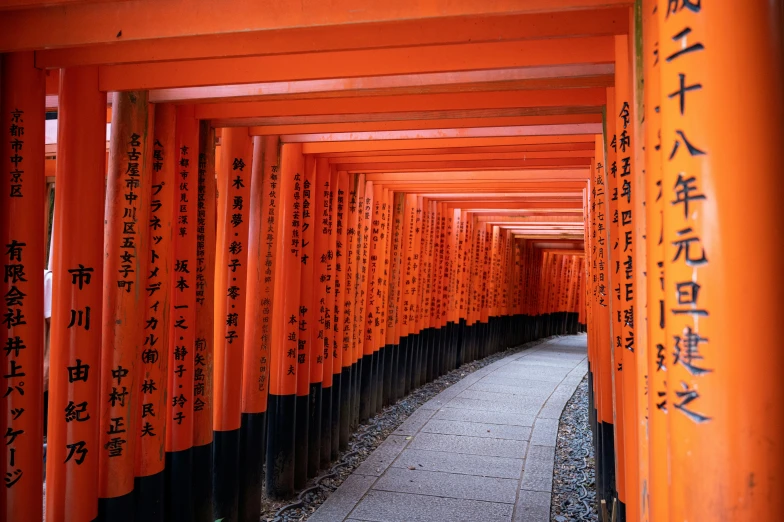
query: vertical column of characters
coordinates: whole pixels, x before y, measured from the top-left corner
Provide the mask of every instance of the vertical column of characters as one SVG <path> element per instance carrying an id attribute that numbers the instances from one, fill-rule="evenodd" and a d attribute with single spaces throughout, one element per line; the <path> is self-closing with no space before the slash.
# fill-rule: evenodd
<path id="1" fill-rule="evenodd" d="M 784 359 L 776 328 L 768 328 L 782 317 L 782 288 L 781 255 L 784 235 L 779 224 L 784 191 L 779 179 L 784 103 L 781 96 L 784 71 L 781 4 L 755 1 L 729 11 L 721 1 L 658 1 L 661 78 L 661 141 L 664 211 L 666 348 L 670 450 L 670 520 L 709 519 L 717 513 L 731 513 L 739 519 L 757 520 L 776 519 L 784 501 L 776 492 L 781 481 L 784 456 L 770 435 L 777 432 L 784 416 L 784 410 L 761 398 L 778 396 Z"/>
<path id="2" fill-rule="evenodd" d="M 461 209 L 459 217 L 459 222 L 457 246 L 458 254 L 458 270 L 456 276 L 456 291 L 457 297 L 456 301 L 458 328 L 459 328 L 459 364 L 464 364 L 466 361 L 466 324 L 465 317 L 466 295 L 466 268 L 468 260 L 467 257 L 467 244 L 466 237 L 467 233 L 466 218 L 466 212 Z"/>
<path id="3" fill-rule="evenodd" d="M 644 137 L 645 159 L 646 239 L 647 306 L 648 364 L 647 397 L 648 402 L 649 474 L 648 495 L 656 501 L 648 504 L 648 515 L 650 520 L 669 521 L 668 455 L 667 414 L 667 368 L 666 357 L 664 276 L 665 250 L 663 236 L 663 219 L 664 205 L 662 181 L 661 122 L 661 68 L 659 56 L 659 32 L 660 16 L 656 0 L 646 0 L 642 6 L 643 27 L 644 111 L 645 128 Z"/>
<path id="4" fill-rule="evenodd" d="M 366 319 L 365 341 L 372 353 L 372 365 L 370 414 L 374 415 L 378 410 L 382 391 L 382 368 L 381 354 L 379 350 L 379 324 L 382 303 L 381 299 L 380 282 L 383 263 L 382 256 L 382 222 L 383 188 L 380 184 L 375 183 L 372 190 L 373 200 L 371 211 L 371 218 L 368 269 L 368 291 Z"/>
<path id="5" fill-rule="evenodd" d="M 427 349 L 424 315 L 426 309 L 425 296 L 425 290 L 427 278 L 427 226 L 427 199 L 420 195 L 417 200 L 418 208 L 418 236 L 416 244 L 419 250 L 417 256 L 417 288 L 416 311 L 417 351 L 417 359 L 415 383 L 416 387 L 422 386 L 426 373 Z"/>
<path id="6" fill-rule="evenodd" d="M 0 489 L 0 521 L 42 520 L 41 486 L 42 482 L 43 376 L 43 292 L 44 246 L 45 173 L 44 156 L 45 84 L 44 71 L 35 68 L 33 52 L 0 55 L 0 117 L 2 137 L 0 144 L 0 238 L 2 250 L 3 278 L 0 286 L 5 306 L 2 313 L 2 327 L 3 349 L 0 353 L 0 411 L 0 431 L 4 436 L 0 467 L 4 487 Z"/>
<path id="7" fill-rule="evenodd" d="M 623 392 L 623 366 L 625 353 L 623 341 L 623 289 L 626 282 L 622 283 L 621 262 L 623 246 L 620 210 L 619 212 L 620 192 L 624 182 L 619 178 L 618 122 L 614 109 L 612 115 L 607 117 L 606 125 L 609 142 L 606 147 L 608 169 L 605 175 L 611 196 L 609 206 L 611 217 L 609 228 L 609 236 L 610 250 L 608 258 L 611 267 L 608 273 L 608 279 L 613 298 L 609 300 L 611 337 L 613 348 L 611 354 L 611 364 L 613 369 L 611 374 L 615 420 L 616 479 L 617 477 L 616 491 L 622 514 L 625 510 L 626 498 L 626 466 L 625 462 L 626 448 L 624 407 L 625 399 Z M 607 88 L 607 108 L 615 108 L 617 96 L 616 88 Z"/>
<path id="8" fill-rule="evenodd" d="M 245 326 L 246 290 L 250 189 L 252 182 L 253 143 L 246 127 L 224 128 L 221 137 L 221 155 L 218 191 L 219 203 L 219 230 L 216 245 L 216 286 L 214 367 L 213 414 L 214 432 L 213 469 L 214 517 L 237 518 L 239 511 L 240 494 L 239 463 L 241 440 L 241 412 L 242 376 Z M 178 276 L 175 262 L 175 277 Z"/>
<path id="9" fill-rule="evenodd" d="M 309 373 L 310 387 L 308 409 L 308 476 L 315 476 L 321 465 L 323 391 L 324 370 L 325 364 L 324 340 L 325 336 L 324 321 L 326 298 L 326 253 L 328 246 L 329 171 L 326 159 L 317 159 L 312 165 L 306 161 L 306 171 L 311 169 L 315 171 L 313 185 L 311 189 L 312 221 L 314 226 L 312 275 L 310 281 L 304 279 L 302 284 L 311 286 L 313 290 L 311 301 L 312 314 L 311 319 L 312 334 L 311 339 L 312 346 Z"/>
<path id="10" fill-rule="evenodd" d="M 355 429 L 359 423 L 359 407 L 361 394 L 363 346 L 361 331 L 364 323 L 362 315 L 365 300 L 361 297 L 361 285 L 362 275 L 360 263 L 362 258 L 364 213 L 362 203 L 364 196 L 364 175 L 358 174 L 353 174 L 351 180 L 354 197 L 353 212 L 355 212 L 354 224 L 354 254 L 353 258 L 354 268 L 354 295 L 352 329 L 352 342 L 356 370 L 352 375 L 354 392 L 352 398 L 352 422 Z"/>
<path id="11" fill-rule="evenodd" d="M 340 170 L 337 174 L 335 216 L 336 243 L 335 256 L 336 260 L 335 273 L 337 277 L 334 322 L 337 350 L 341 360 L 340 368 L 341 380 L 339 412 L 339 448 L 342 452 L 347 448 L 350 431 L 351 397 L 351 367 L 353 362 L 350 350 L 350 337 L 347 333 L 347 327 L 350 323 L 351 315 L 349 310 L 350 304 L 353 300 L 353 285 L 350 284 L 347 264 L 350 255 L 348 242 L 349 216 L 349 173 Z"/>
<path id="12" fill-rule="evenodd" d="M 357 368 L 356 349 L 353 333 L 354 316 L 356 293 L 356 230 L 357 220 L 355 175 L 346 173 L 345 180 L 341 186 L 345 186 L 344 195 L 343 218 L 346 238 L 344 244 L 342 265 L 345 281 L 344 285 L 345 291 L 342 304 L 343 308 L 341 334 L 344 351 L 344 368 L 347 368 L 347 387 L 348 399 L 341 409 L 347 417 L 349 433 L 354 430 L 353 407 L 356 391 Z"/>
<path id="13" fill-rule="evenodd" d="M 441 235 L 440 222 L 440 215 L 438 211 L 439 205 L 437 201 L 434 200 L 430 202 L 432 234 L 432 267 L 430 276 L 431 292 L 431 313 L 430 317 L 432 360 L 433 358 L 432 378 L 435 379 L 440 375 L 439 357 L 440 353 L 440 312 L 442 304 L 443 295 L 439 277 L 440 273 L 440 239 Z"/>
<path id="14" fill-rule="evenodd" d="M 384 355 L 384 379 L 382 399 L 382 407 L 391 404 L 392 396 L 394 364 L 394 344 L 391 339 L 394 334 L 394 304 L 395 298 L 392 279 L 394 263 L 393 255 L 394 243 L 394 231 L 393 214 L 395 193 L 390 188 L 385 191 L 386 223 L 384 260 L 384 283 L 383 334 L 380 341 L 383 347 Z"/>
<path id="15" fill-rule="evenodd" d="M 623 387 L 626 488 L 625 508 L 633 519 L 639 517 L 640 508 L 639 497 L 638 433 L 637 396 L 637 354 L 635 342 L 635 307 L 637 299 L 635 280 L 635 268 L 638 255 L 635 243 L 636 229 L 641 226 L 635 212 L 635 200 L 643 194 L 636 189 L 634 169 L 634 114 L 631 67 L 627 36 L 617 36 L 615 40 L 616 54 L 616 76 L 615 103 L 618 173 L 619 255 L 615 260 L 621 264 L 617 282 L 621 287 L 621 298 L 618 311 L 622 314 L 620 332 L 616 333 L 616 340 L 620 334 L 624 350 L 623 363 L 626 368 L 622 373 Z"/>
<path id="16" fill-rule="evenodd" d="M 175 152 L 175 132 L 176 110 L 173 105 L 162 104 L 155 107 L 151 150 L 151 187 L 148 220 L 137 225 L 140 231 L 146 225 L 148 238 L 146 251 L 139 256 L 144 263 L 141 272 L 143 280 L 142 337 L 138 351 L 138 376 L 134 385 L 139 396 L 136 406 L 136 429 L 128 432 L 135 436 L 135 508 L 129 510 L 138 520 L 165 520 L 165 458 L 167 394 L 169 332 L 171 311 L 173 221 L 175 205 L 175 168 L 177 156 Z"/>
<path id="17" fill-rule="evenodd" d="M 335 261 L 334 252 L 336 244 L 334 222 L 333 198 L 337 182 L 336 171 L 330 166 L 325 166 L 329 171 L 329 181 L 323 192 L 325 202 L 327 229 L 327 237 L 326 249 L 323 260 L 326 275 L 324 288 L 325 292 L 324 307 L 324 378 L 322 382 L 323 395 L 329 395 L 322 398 L 322 444 L 321 455 L 322 461 L 328 463 L 336 458 L 338 441 L 333 440 L 333 428 L 339 405 L 338 393 L 339 385 L 334 379 L 337 355 L 335 349 L 336 345 L 334 333 L 335 273 Z M 329 404 L 329 410 L 324 410 L 324 404 Z"/>
<path id="18" fill-rule="evenodd" d="M 452 261 L 451 256 L 453 239 L 452 232 L 453 219 L 452 218 L 452 210 L 444 202 L 442 210 L 442 218 L 443 250 L 444 248 L 442 267 L 442 284 L 444 292 L 443 315 L 442 323 L 444 327 L 444 371 L 447 372 L 453 369 L 451 362 L 453 359 L 451 356 L 453 348 L 452 338 L 453 330 L 453 325 L 451 317 L 452 299 L 452 290 L 450 286 L 451 265 Z"/>
<path id="19" fill-rule="evenodd" d="M 409 330 L 411 338 L 412 371 L 411 380 L 411 390 L 418 388 L 421 372 L 422 350 L 421 322 L 420 317 L 422 292 L 420 274 L 421 274 L 422 208 L 423 195 L 417 194 L 415 199 L 414 218 L 412 231 L 413 237 L 413 243 L 411 275 L 411 306 L 409 320 Z"/>
<path id="20" fill-rule="evenodd" d="M 340 284 L 342 274 L 338 273 L 339 258 L 337 254 L 337 246 L 339 239 L 337 228 L 338 187 L 338 172 L 331 166 L 330 216 L 331 226 L 330 245 L 329 250 L 331 254 L 330 258 L 332 275 L 331 284 L 331 291 L 328 297 L 328 305 L 331 311 L 330 351 L 332 359 L 332 412 L 330 429 L 331 429 L 331 459 L 336 461 L 339 451 L 340 419 L 340 399 L 342 387 L 341 373 L 342 369 L 342 353 L 340 349 L 340 313 L 338 305 L 342 291 Z"/>
<path id="21" fill-rule="evenodd" d="M 331 456 L 331 435 L 333 360 L 331 356 L 331 346 L 332 326 L 331 321 L 332 311 L 329 305 L 329 296 L 332 292 L 332 254 L 330 250 L 330 238 L 332 231 L 332 222 L 330 212 L 331 193 L 333 184 L 332 173 L 326 158 L 316 160 L 315 210 L 318 227 L 318 233 L 315 239 L 315 255 L 318 261 L 314 268 L 314 286 L 317 291 L 314 303 L 318 311 L 318 333 L 315 340 L 319 350 L 314 361 L 321 369 L 317 376 L 321 385 L 321 412 L 318 424 L 319 430 L 318 438 L 320 467 L 324 468 L 328 466 Z"/>
<path id="22" fill-rule="evenodd" d="M 401 192 L 391 192 L 390 236 L 391 244 L 390 253 L 389 294 L 387 320 L 387 344 L 391 351 L 389 371 L 390 375 L 390 404 L 395 402 L 399 399 L 400 371 L 401 358 L 400 353 L 400 303 L 402 283 L 401 272 L 402 260 L 403 222 L 403 212 L 405 204 L 405 194 Z"/>
<path id="23" fill-rule="evenodd" d="M 136 414 L 140 393 L 137 387 L 138 355 L 146 322 L 143 293 L 139 290 L 145 279 L 147 245 L 150 237 L 147 224 L 150 211 L 151 172 L 151 142 L 154 119 L 146 90 L 112 94 L 112 119 L 106 199 L 104 247 L 105 251 L 104 266 L 102 326 L 100 433 L 99 476 L 99 518 L 106 520 L 133 520 L 133 505 L 135 439 L 129 435 L 137 432 Z M 71 327 L 91 329 L 91 311 L 89 307 L 74 313 L 69 323 Z"/>
<path id="24" fill-rule="evenodd" d="M 360 340 L 362 347 L 362 363 L 360 389 L 360 421 L 368 420 L 372 412 L 373 396 L 373 379 L 375 375 L 376 367 L 372 345 L 372 338 L 369 334 L 368 316 L 370 312 L 369 307 L 373 305 L 373 292 L 374 284 L 372 271 L 374 267 L 372 261 L 372 238 L 371 231 L 373 227 L 373 204 L 374 194 L 372 181 L 365 181 L 363 196 L 360 201 L 362 244 L 359 265 L 360 283 L 359 298 L 361 302 L 359 316 L 362 320 L 360 331 Z"/>
<path id="25" fill-rule="evenodd" d="M 57 169 L 58 188 L 54 222 L 52 323 L 51 334 L 47 470 L 46 520 L 94 521 L 98 514 L 98 470 L 100 405 L 106 399 L 100 395 L 101 328 L 92 326 L 101 324 L 103 265 L 103 218 L 106 140 L 106 95 L 98 90 L 98 69 L 93 67 L 60 70 Z M 22 394 L 25 389 L 21 379 L 7 377 L 9 385 L 5 395 Z M 84 319 L 87 306 L 91 311 L 91 329 L 85 329 Z M 77 324 L 79 311 L 82 311 L 82 327 Z M 19 123 L 28 124 L 20 114 Z M 14 443 L 6 438 L 6 444 L 10 446 Z"/>
<path id="26" fill-rule="evenodd" d="M 302 201 L 304 162 L 301 144 L 284 144 L 281 148 L 281 171 L 279 216 L 280 224 L 277 249 L 272 318 L 272 363 L 269 388 L 266 482 L 266 494 L 273 498 L 288 497 L 294 490 L 294 440 L 297 373 L 298 335 L 300 324 L 300 270 L 302 262 Z"/>
<path id="27" fill-rule="evenodd" d="M 414 249 L 416 210 L 416 204 L 417 198 L 415 194 L 406 194 L 405 198 L 403 236 L 403 261 L 402 276 L 403 283 L 401 329 L 401 358 L 404 362 L 403 391 L 402 396 L 406 395 L 411 389 L 411 376 L 413 360 L 413 326 L 411 321 L 414 295 L 412 290 L 414 277 L 413 269 L 415 253 Z"/>
<path id="28" fill-rule="evenodd" d="M 239 515 L 241 519 L 257 516 L 262 494 L 263 469 L 266 452 L 267 410 L 271 325 L 275 240 L 277 232 L 277 223 L 275 218 L 278 184 L 278 138 L 274 136 L 254 136 L 253 141 L 253 150 L 248 208 L 248 230 L 244 336 L 242 375 L 242 408 L 240 434 L 240 486 Z"/>
<path id="29" fill-rule="evenodd" d="M 605 148 L 605 143 L 602 138 L 597 136 L 595 142 L 594 160 L 592 164 L 591 193 L 591 206 L 590 210 L 595 231 L 591 249 L 595 249 L 595 265 L 593 269 L 594 284 L 593 295 L 594 322 L 598 331 L 596 342 L 600 380 L 601 450 L 602 475 L 605 479 L 603 497 L 609 504 L 616 493 L 616 456 L 623 449 L 615 447 L 622 430 L 622 416 L 615 414 L 621 411 L 615 405 L 622 397 L 615 397 L 615 373 L 619 372 L 615 362 L 615 352 L 623 349 L 616 346 L 612 337 L 613 319 L 611 315 L 612 297 L 615 292 L 611 287 L 611 269 L 613 258 L 611 252 L 616 248 L 617 234 L 613 224 L 617 202 L 613 173 L 617 168 L 611 148 Z M 608 137 L 614 132 L 614 118 L 607 118 Z M 614 106 L 614 92 L 608 88 L 608 106 Z M 612 165 L 608 173 L 607 164 Z M 603 164 L 601 158 L 606 158 Z"/>
<path id="30" fill-rule="evenodd" d="M 192 518 L 193 500 L 191 484 L 192 476 L 193 415 L 194 407 L 194 370 L 196 294 L 196 209 L 198 201 L 198 162 L 199 130 L 193 106 L 177 106 L 176 111 L 175 140 L 174 211 L 172 258 L 173 264 L 171 276 L 172 284 L 169 330 L 168 375 L 167 394 L 169 398 L 165 414 L 167 419 L 166 436 L 166 469 L 168 488 L 168 509 L 167 518 L 171 520 L 188 520 Z"/>
<path id="31" fill-rule="evenodd" d="M 295 456 L 294 489 L 302 489 L 307 481 L 309 446 L 308 442 L 309 430 L 309 408 L 311 375 L 310 370 L 314 353 L 314 319 L 317 314 L 313 303 L 314 293 L 312 284 L 307 284 L 313 280 L 315 255 L 314 195 L 317 190 L 315 183 L 315 158 L 311 155 L 304 157 L 304 169 L 301 176 L 300 205 L 300 292 L 300 300 L 298 320 L 297 365 L 295 420 Z"/>
<path id="32" fill-rule="evenodd" d="M 423 235 L 422 262 L 423 266 L 422 283 L 422 304 L 421 322 L 423 341 L 423 365 L 422 382 L 426 383 L 430 381 L 432 377 L 432 359 L 430 317 L 432 305 L 432 286 L 431 282 L 432 262 L 433 229 L 431 211 L 431 202 L 427 197 L 423 201 L 423 225 L 424 231 Z"/>
<path id="33" fill-rule="evenodd" d="M 216 144 L 215 130 L 209 121 L 199 121 L 199 127 L 197 219 L 196 238 L 196 289 L 193 394 L 193 475 L 192 484 L 194 521 L 205 522 L 212 520 L 212 488 L 213 469 L 212 465 L 213 435 L 213 372 L 215 292 L 216 200 Z"/>

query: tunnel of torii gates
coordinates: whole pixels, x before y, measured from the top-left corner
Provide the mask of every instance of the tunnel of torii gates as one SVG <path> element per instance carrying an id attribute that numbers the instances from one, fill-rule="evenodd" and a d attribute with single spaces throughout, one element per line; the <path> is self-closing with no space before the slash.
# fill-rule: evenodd
<path id="1" fill-rule="evenodd" d="M 358 425 L 411 390 L 471 360 L 538 338 L 587 330 L 598 498 L 623 519 L 660 521 L 777 520 L 784 513 L 781 379 L 784 357 L 778 324 L 784 314 L 780 175 L 784 114 L 782 75 L 782 2 L 757 0 L 528 0 L 279 2 L 11 0 L 0 6 L 0 189 L 3 316 L 0 521 L 258 520 L 261 495 L 286 498 L 335 460 Z M 52 269 L 47 455 L 43 465 L 44 269 Z"/>

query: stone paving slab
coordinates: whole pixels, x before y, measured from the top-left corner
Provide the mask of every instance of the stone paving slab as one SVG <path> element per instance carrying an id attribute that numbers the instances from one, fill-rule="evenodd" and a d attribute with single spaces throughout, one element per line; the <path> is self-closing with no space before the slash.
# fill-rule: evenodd
<path id="1" fill-rule="evenodd" d="M 372 485 L 374 490 L 390 491 L 452 498 L 513 504 L 517 498 L 518 480 L 458 474 L 395 467 L 390 469 Z"/>
<path id="2" fill-rule="evenodd" d="M 519 458 L 510 458 L 452 453 L 451 452 L 405 449 L 391 466 L 405 468 L 413 467 L 417 469 L 469 475 L 514 479 L 518 479 L 522 473 L 524 460 Z"/>
<path id="3" fill-rule="evenodd" d="M 308 520 L 338 522 L 548 522 L 558 424 L 564 406 L 587 371 L 585 335 L 552 339 L 535 347 L 497 361 L 467 376 L 420 407 L 364 461 Z"/>

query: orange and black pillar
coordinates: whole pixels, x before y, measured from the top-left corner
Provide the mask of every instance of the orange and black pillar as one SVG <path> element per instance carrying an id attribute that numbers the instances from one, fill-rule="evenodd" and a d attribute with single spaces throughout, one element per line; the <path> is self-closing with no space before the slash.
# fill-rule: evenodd
<path id="1" fill-rule="evenodd" d="M 2 125 L 0 145 L 0 237 L 4 275 L 0 288 L 5 299 L 4 320 L 0 329 L 5 349 L 0 354 L 0 381 L 1 399 L 0 432 L 5 436 L 0 463 L 5 485 L 0 492 L 0 521 L 42 520 L 41 485 L 43 481 L 43 332 L 43 274 L 45 253 L 44 207 L 45 182 L 44 163 L 45 79 L 43 71 L 34 66 L 34 52 L 0 55 L 0 121 Z M 72 186 L 68 212 L 77 215 L 77 183 L 101 183 L 94 170 L 84 174 L 71 170 L 69 175 Z M 100 320 L 92 328 L 93 345 L 88 347 L 88 354 L 98 347 Z M 87 304 L 100 311 L 100 282 L 96 279 L 94 285 L 98 298 Z M 60 229 L 74 237 L 77 231 L 72 220 L 62 223 L 75 230 Z M 98 402 L 93 402 L 91 409 L 95 424 L 98 417 Z M 61 436 L 48 440 L 64 446 L 69 443 Z M 97 386 L 99 379 L 97 363 L 91 381 Z M 70 307 L 59 315 L 70 323 Z M 67 405 L 67 395 L 60 395 L 56 404 Z M 70 117 L 75 118 L 79 107 L 73 107 Z M 90 202 L 93 210 L 97 208 L 97 197 Z M 69 130 L 73 132 L 76 121 L 72 118 Z M 70 353 L 75 347 L 60 346 Z M 63 410 L 55 408 L 57 415 L 61 417 Z M 65 367 L 61 366 L 55 371 L 66 372 Z M 94 120 L 89 123 L 94 131 L 96 126 Z M 99 215 L 91 215 L 93 219 L 101 220 Z M 94 457 L 99 447 L 93 446 Z M 100 242 L 100 234 L 92 236 Z M 89 246 L 90 254 L 97 253 Z M 60 480 L 60 488 L 66 485 Z"/>
<path id="2" fill-rule="evenodd" d="M 268 496 L 274 498 L 288 497 L 294 490 L 296 390 L 297 386 L 297 359 L 300 319 L 300 270 L 302 262 L 302 202 L 304 162 L 301 144 L 284 144 L 281 148 L 278 218 L 279 223 L 275 264 L 274 297 L 272 313 L 272 340 L 270 386 L 268 404 L 268 424 L 265 491 Z"/>

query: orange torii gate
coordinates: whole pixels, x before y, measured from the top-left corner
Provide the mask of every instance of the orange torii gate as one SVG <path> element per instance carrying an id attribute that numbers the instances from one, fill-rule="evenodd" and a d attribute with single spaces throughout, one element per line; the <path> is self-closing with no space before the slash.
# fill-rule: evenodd
<path id="1" fill-rule="evenodd" d="M 299 7 L 238 0 L 222 11 L 206 0 L 157 2 L 154 26 L 141 0 L 95 2 L 22 0 L 0 6 L 0 233 L 3 239 L 3 348 L 0 352 L 1 520 L 42 520 L 41 483 L 46 480 L 45 520 L 256 520 L 263 486 L 269 496 L 287 497 L 339 457 L 353 429 L 412 389 L 468 361 L 543 336 L 587 329 L 591 415 L 596 454 L 598 499 L 620 520 L 703 520 L 723 516 L 771 520 L 782 510 L 776 491 L 784 456 L 768 435 L 783 422 L 775 385 L 784 365 L 774 330 L 784 280 L 776 263 L 784 239 L 774 220 L 783 195 L 774 175 L 782 131 L 782 25 L 780 2 L 748 2 L 728 16 L 715 3 L 678 0 L 535 0 L 513 8 L 501 2 L 463 2 L 433 10 L 416 2 L 360 7 L 356 0 Z M 53 286 L 49 341 L 41 276 L 49 243 Z M 306 217 L 307 181 L 315 185 Z M 54 183 L 54 218 L 46 195 Z"/>

